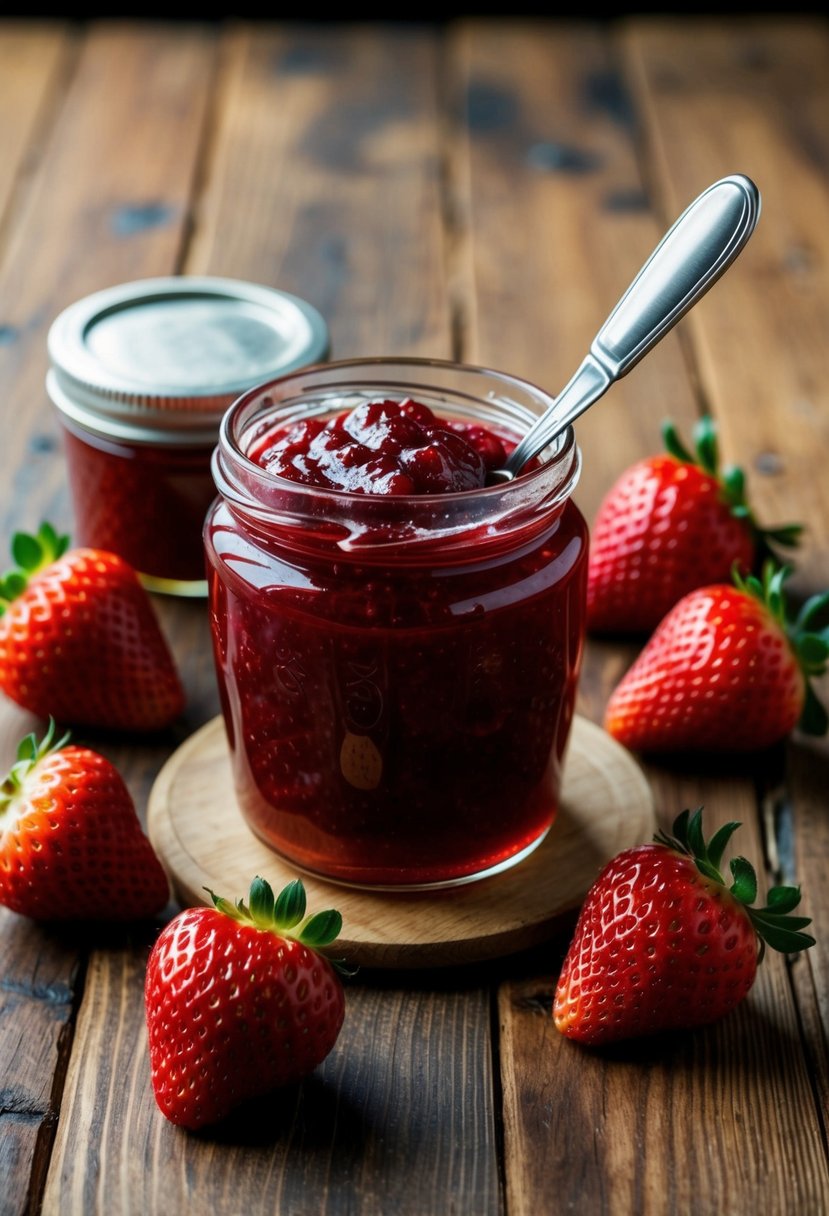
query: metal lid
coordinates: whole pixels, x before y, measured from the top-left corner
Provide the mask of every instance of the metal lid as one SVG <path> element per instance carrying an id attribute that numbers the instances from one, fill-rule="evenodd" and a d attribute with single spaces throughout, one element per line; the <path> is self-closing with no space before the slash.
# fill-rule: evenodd
<path id="1" fill-rule="evenodd" d="M 174 276 L 128 282 L 90 295 L 68 307 L 53 322 L 47 338 L 51 365 L 46 388 L 58 410 L 81 425 L 104 435 L 138 441 L 193 442 L 214 436 L 223 412 L 243 391 L 276 376 L 322 360 L 328 354 L 329 338 L 326 322 L 314 307 L 294 295 L 248 282 L 218 277 Z"/>

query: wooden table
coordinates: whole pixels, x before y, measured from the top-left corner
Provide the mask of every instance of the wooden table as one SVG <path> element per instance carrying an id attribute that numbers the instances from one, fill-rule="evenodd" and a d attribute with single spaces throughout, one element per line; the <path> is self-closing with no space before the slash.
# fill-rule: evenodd
<path id="1" fill-rule="evenodd" d="M 4 532 L 72 518 L 55 419 L 44 390 L 46 328 L 61 308 L 90 291 L 133 278 L 182 272 L 248 278 L 304 295 L 329 319 L 335 356 L 390 354 L 449 356 L 511 370 L 555 389 L 571 374 L 604 316 L 670 221 L 711 180 L 740 170 L 759 183 L 765 208 L 756 234 L 734 269 L 660 347 L 577 426 L 585 467 L 577 498 L 589 518 L 615 474 L 659 444 L 659 422 L 669 413 L 685 430 L 706 407 L 718 419 L 725 459 L 744 462 L 754 503 L 766 523 L 803 519 L 808 526 L 792 591 L 802 596 L 829 586 L 829 27 L 814 19 L 636 20 L 606 26 L 489 20 L 430 25 L 0 24 L 0 514 Z M 733 763 L 644 766 L 665 825 L 684 807 L 705 804 L 708 823 L 742 820 L 741 847 L 767 881 L 797 876 L 819 943 L 795 960 L 769 956 L 747 1001 L 719 1026 L 672 1040 L 589 1054 L 558 1036 L 550 1017 L 551 992 L 566 941 L 469 970 L 362 973 L 349 984 L 346 1024 L 336 1048 L 315 1077 L 257 1121 L 243 1119 L 218 1135 L 189 1136 L 164 1122 L 151 1097 L 141 997 L 148 935 L 93 940 L 0 915 L 0 1212 L 57 1214 L 338 1213 L 421 1216 L 560 1213 L 825 1213 L 829 1208 L 826 1117 L 829 1093 L 829 750 L 796 736 L 787 746 Z M 155 601 L 188 686 L 185 721 L 154 743 L 84 735 L 121 767 L 141 812 L 162 762 L 218 708 L 203 602 Z M 635 649 L 589 641 L 579 711 L 595 720 Z M 0 707 L 1 761 L 37 722 L 7 702 Z"/>

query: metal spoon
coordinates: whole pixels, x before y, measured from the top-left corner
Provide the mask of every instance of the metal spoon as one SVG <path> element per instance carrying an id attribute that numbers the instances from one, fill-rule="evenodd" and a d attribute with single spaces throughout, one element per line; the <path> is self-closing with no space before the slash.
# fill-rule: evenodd
<path id="1" fill-rule="evenodd" d="M 488 485 L 509 481 L 605 392 L 643 358 L 730 266 L 751 236 L 760 213 L 760 193 L 748 176 L 736 174 L 713 183 L 691 203 L 662 239 L 596 335 L 586 358 L 552 405 L 531 427 L 510 455 L 504 467 L 488 474 Z"/>

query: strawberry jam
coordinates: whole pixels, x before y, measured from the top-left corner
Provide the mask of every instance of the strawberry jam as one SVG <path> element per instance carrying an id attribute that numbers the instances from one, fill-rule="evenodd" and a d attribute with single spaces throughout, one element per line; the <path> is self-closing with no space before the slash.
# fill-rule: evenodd
<path id="1" fill-rule="evenodd" d="M 585 522 L 570 498 L 580 463 L 572 432 L 539 465 L 507 485 L 486 486 L 486 475 L 551 399 L 535 387 L 491 371 L 422 360 L 365 360 L 318 367 L 274 381 L 242 396 L 226 414 L 213 465 L 219 496 L 207 516 L 205 535 L 215 658 L 240 807 L 252 830 L 295 865 L 345 883 L 387 887 L 449 885 L 490 874 L 519 860 L 542 840 L 556 815 L 561 765 L 572 719 L 583 641 L 587 538 Z"/>
<path id="2" fill-rule="evenodd" d="M 121 442 L 81 431 L 64 420 L 63 436 L 76 522 L 73 535 L 76 544 L 104 549 L 119 554 L 139 572 L 147 585 L 156 590 L 175 587 L 180 595 L 185 587 L 203 595 L 204 561 L 201 534 L 206 512 L 216 492 L 210 472 L 210 457 L 215 443 L 175 447 Z"/>
<path id="3" fill-rule="evenodd" d="M 488 469 L 498 467 L 507 458 L 500 438 L 483 428 L 439 420 L 427 406 L 409 399 L 402 401 L 367 401 L 326 422 L 318 418 L 304 419 L 268 438 L 250 456 L 270 472 L 306 484 L 357 493 L 396 494 L 442 493 L 483 488 Z"/>

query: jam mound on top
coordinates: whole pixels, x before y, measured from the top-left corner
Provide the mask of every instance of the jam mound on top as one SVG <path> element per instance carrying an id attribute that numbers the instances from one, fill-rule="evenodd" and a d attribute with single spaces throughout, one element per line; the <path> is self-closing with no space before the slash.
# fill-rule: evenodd
<path id="1" fill-rule="evenodd" d="M 501 466 L 507 455 L 499 437 L 481 425 L 441 419 L 427 406 L 411 399 L 367 401 L 327 421 L 314 418 L 298 421 L 276 434 L 271 433 L 252 454 L 253 460 L 272 473 L 306 485 L 360 494 L 393 495 L 439 494 L 483 488 L 489 470 Z"/>

